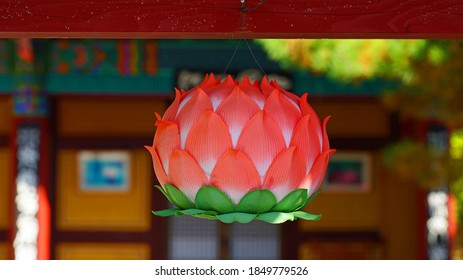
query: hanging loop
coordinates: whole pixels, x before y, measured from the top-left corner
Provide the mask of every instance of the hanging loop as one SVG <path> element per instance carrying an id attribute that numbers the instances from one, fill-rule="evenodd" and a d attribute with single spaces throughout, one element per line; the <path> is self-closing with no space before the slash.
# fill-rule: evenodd
<path id="1" fill-rule="evenodd" d="M 247 12 L 256 10 L 258 8 L 268 0 L 261 0 L 257 3 L 255 7 L 251 8 L 245 7 L 245 0 L 240 0 L 241 4 L 241 12 Z"/>

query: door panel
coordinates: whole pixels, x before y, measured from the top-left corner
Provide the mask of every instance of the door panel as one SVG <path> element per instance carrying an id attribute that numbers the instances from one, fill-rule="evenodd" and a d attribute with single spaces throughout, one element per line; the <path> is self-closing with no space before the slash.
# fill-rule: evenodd
<path id="1" fill-rule="evenodd" d="M 93 260 L 119 260 L 150 259 L 150 248 L 147 244 L 141 243 L 127 243 L 123 244 L 115 243 L 63 243 L 57 246 L 57 258 L 65 260 L 80 260 L 84 259 Z"/>
<path id="2" fill-rule="evenodd" d="M 8 258 L 7 244 L 2 242 L 1 244 L 0 242 L 0 260 L 7 260 Z"/>
<path id="3" fill-rule="evenodd" d="M 150 229 L 151 207 L 151 165 L 149 156 L 144 150 L 129 150 L 130 160 L 130 174 L 128 190 L 124 191 L 98 190 L 83 190 L 80 186 L 78 155 L 80 150 L 61 150 L 58 154 L 57 169 L 58 173 L 57 188 L 57 229 L 62 230 L 93 231 L 98 230 L 119 231 L 145 231 Z"/>
<path id="4" fill-rule="evenodd" d="M 55 115 L 53 119 L 56 145 L 54 151 L 54 177 L 53 202 L 52 257 L 56 259 L 153 259 L 166 258 L 166 220 L 152 214 L 151 210 L 164 208 L 162 194 L 154 190 L 155 179 L 150 155 L 142 145 L 151 145 L 155 128 L 155 112 L 162 114 L 167 103 L 157 98 L 143 97 L 68 97 L 62 96 L 54 100 Z"/>

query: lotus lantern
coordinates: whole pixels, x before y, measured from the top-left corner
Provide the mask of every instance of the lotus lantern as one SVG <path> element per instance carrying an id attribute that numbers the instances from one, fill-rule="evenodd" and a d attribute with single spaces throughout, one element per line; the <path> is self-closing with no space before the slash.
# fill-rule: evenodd
<path id="1" fill-rule="evenodd" d="M 229 75 L 223 82 L 210 74 L 196 87 L 186 92 L 177 90 L 175 99 L 162 117 L 156 113 L 157 119 L 156 124 L 157 128 L 152 146 L 146 146 L 152 157 L 154 170 L 161 186 L 156 186 L 176 208 L 157 211 L 153 213 L 161 216 L 180 215 L 189 215 L 213 220 L 217 219 L 226 223 L 237 222 L 246 223 L 256 219 L 272 223 L 280 223 L 298 218 L 310 220 L 319 220 L 320 216 L 301 211 L 318 191 L 324 177 L 330 156 L 335 152 L 330 148 L 326 128 L 328 117 L 322 122 L 308 103 L 306 93 L 300 97 L 283 89 L 274 81 L 269 81 L 265 76 L 261 82 L 251 83 L 247 76 L 240 82 L 233 80 Z"/>

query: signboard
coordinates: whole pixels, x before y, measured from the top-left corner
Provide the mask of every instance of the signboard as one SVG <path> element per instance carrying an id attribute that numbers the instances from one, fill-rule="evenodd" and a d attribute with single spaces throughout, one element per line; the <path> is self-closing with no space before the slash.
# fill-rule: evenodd
<path id="1" fill-rule="evenodd" d="M 176 84 L 179 89 L 188 90 L 196 86 L 202 82 L 206 74 L 210 74 L 203 71 L 182 70 L 177 73 L 177 80 Z M 213 73 L 215 77 L 220 78 L 224 80 L 227 76 L 229 74 L 236 80 L 241 81 L 246 75 L 250 80 L 252 84 L 255 81 L 261 81 L 264 75 L 261 70 L 255 69 L 245 69 L 236 73 Z M 266 75 L 269 81 L 274 80 L 278 83 L 279 86 L 288 91 L 291 91 L 293 87 L 293 78 L 291 75 L 282 73 L 267 73 Z"/>
<path id="2" fill-rule="evenodd" d="M 126 191 L 129 189 L 130 175 L 130 156 L 128 152 L 118 151 L 97 152 L 93 151 L 81 151 L 78 156 L 79 166 L 80 190 L 85 191 L 104 191 L 115 192 Z"/>
<path id="3" fill-rule="evenodd" d="M 327 170 L 323 184 L 323 189 L 324 191 L 340 193 L 350 193 L 367 192 L 371 187 L 371 155 L 365 152 L 337 152 L 333 156 L 328 165 Z"/>

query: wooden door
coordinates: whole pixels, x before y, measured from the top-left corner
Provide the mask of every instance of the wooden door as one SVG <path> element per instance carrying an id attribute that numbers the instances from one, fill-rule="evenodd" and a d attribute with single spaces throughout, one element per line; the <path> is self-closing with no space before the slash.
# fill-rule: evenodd
<path id="1" fill-rule="evenodd" d="M 152 210 L 162 208 L 163 199 L 153 187 L 155 183 L 150 156 L 142 146 L 151 144 L 155 128 L 155 118 L 153 112 L 164 112 L 166 103 L 146 97 L 138 98 L 90 97 L 60 97 L 55 100 L 54 110 L 55 116 L 51 119 L 55 122 L 54 165 L 54 190 L 52 202 L 52 258 L 57 259 L 158 259 L 165 258 L 165 221 L 150 214 Z"/>

